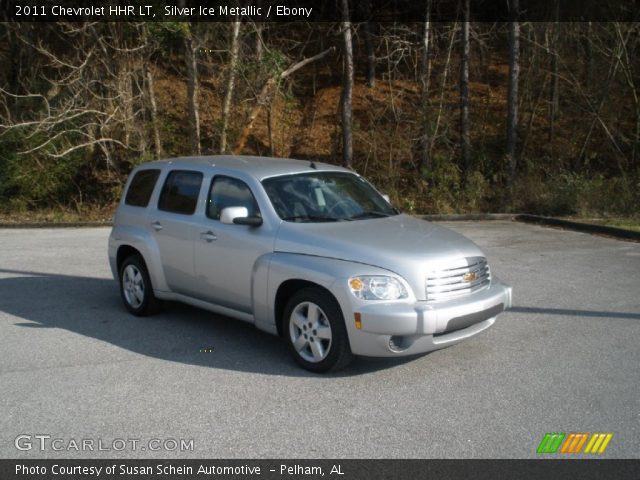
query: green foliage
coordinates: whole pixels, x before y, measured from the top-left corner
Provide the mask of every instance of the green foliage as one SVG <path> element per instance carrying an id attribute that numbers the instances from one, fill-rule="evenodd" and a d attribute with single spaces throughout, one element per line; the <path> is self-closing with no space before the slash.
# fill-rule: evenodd
<path id="1" fill-rule="evenodd" d="M 562 173 L 543 178 L 531 176 L 519 180 L 514 187 L 513 202 L 513 210 L 529 213 L 547 215 L 614 216 L 618 215 L 629 216 L 637 215 L 637 206 L 640 205 L 639 179 L 619 177 L 608 178 L 600 174 L 590 177 L 573 173 Z"/>
<path id="2" fill-rule="evenodd" d="M 79 151 L 74 152 L 63 159 L 50 157 L 43 152 L 36 152 L 22 155 L 16 152 L 22 151 L 42 140 L 34 137 L 30 139 L 23 138 L 21 134 L 15 131 L 6 134 L 0 140 L 0 151 L 5 152 L 0 160 L 0 195 L 9 210 L 24 210 L 28 208 L 46 208 L 56 205 L 66 205 L 72 197 L 78 193 L 75 184 L 75 177 L 85 162 L 85 152 Z"/>
<path id="3" fill-rule="evenodd" d="M 280 51 L 276 49 L 270 49 L 264 52 L 263 59 L 263 64 L 270 77 L 272 76 L 278 75 L 284 71 L 288 65 L 289 61 L 285 54 Z"/>

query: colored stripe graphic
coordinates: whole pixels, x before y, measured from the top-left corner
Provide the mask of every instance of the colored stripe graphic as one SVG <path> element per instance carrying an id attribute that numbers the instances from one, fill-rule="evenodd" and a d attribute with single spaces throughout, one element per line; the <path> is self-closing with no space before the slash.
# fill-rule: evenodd
<path id="1" fill-rule="evenodd" d="M 566 433 L 546 433 L 537 450 L 537 453 L 542 453 L 547 454 L 552 453 L 556 453 L 557 450 L 565 437 Z"/>
<path id="2" fill-rule="evenodd" d="M 612 433 L 602 433 L 600 432 L 591 434 L 587 432 L 573 432 L 569 433 L 553 432 L 545 434 L 537 449 L 537 454 L 552 454 L 556 453 L 569 454 L 577 454 L 581 453 L 590 454 L 600 454 L 604 453 L 613 436 Z M 582 450 L 586 442 L 586 449 Z"/>
<path id="3" fill-rule="evenodd" d="M 560 453 L 564 453 L 575 454 L 580 453 L 582 447 L 589 436 L 589 433 L 570 433 L 562 446 Z"/>
<path id="4" fill-rule="evenodd" d="M 612 438 L 612 433 L 594 433 L 591 438 L 586 447 L 584 453 L 597 454 L 602 454 L 606 449 L 609 443 Z"/>

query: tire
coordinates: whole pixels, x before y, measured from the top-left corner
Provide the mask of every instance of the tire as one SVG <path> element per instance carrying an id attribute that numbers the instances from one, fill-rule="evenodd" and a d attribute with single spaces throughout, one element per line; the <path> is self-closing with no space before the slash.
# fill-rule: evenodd
<path id="1" fill-rule="evenodd" d="M 282 331 L 293 357 L 298 364 L 309 371 L 320 373 L 339 370 L 347 366 L 354 358 L 350 348 L 348 337 L 341 308 L 333 296 L 320 288 L 310 287 L 296 292 L 287 303 L 282 320 L 283 327 Z"/>
<path id="2" fill-rule="evenodd" d="M 130 313 L 137 316 L 145 316 L 156 312 L 159 307 L 159 302 L 153 294 L 153 289 L 145 263 L 143 259 L 139 254 L 128 256 L 122 263 L 119 272 L 119 280 L 121 297 L 125 306 Z"/>

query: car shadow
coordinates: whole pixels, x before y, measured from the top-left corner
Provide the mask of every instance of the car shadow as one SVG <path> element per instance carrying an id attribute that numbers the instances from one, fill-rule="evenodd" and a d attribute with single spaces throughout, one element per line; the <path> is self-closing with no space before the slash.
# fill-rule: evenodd
<path id="1" fill-rule="evenodd" d="M 533 314 L 558 315 L 569 316 L 576 316 L 598 318 L 606 318 L 623 319 L 640 320 L 640 313 L 620 312 L 597 311 L 570 309 L 549 308 L 518 306 L 514 306 L 509 309 L 509 311 L 518 313 Z"/>
<path id="2" fill-rule="evenodd" d="M 0 273 L 10 274 L 5 278 L 0 278 L 0 310 L 25 321 L 14 322 L 19 328 L 58 328 L 96 339 L 139 354 L 164 360 L 221 369 L 285 376 L 330 378 L 360 375 L 395 367 L 411 361 L 416 357 L 381 359 L 358 357 L 349 367 L 339 372 L 322 375 L 307 372 L 295 364 L 284 342 L 277 337 L 258 330 L 251 324 L 178 303 L 165 302 L 165 308 L 157 314 L 149 317 L 135 317 L 126 311 L 120 298 L 115 280 L 15 270 L 0 269 Z"/>

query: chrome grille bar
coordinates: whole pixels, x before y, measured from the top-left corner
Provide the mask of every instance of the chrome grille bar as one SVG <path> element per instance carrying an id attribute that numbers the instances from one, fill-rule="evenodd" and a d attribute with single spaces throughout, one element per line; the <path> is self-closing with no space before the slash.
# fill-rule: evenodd
<path id="1" fill-rule="evenodd" d="M 467 265 L 459 267 L 441 269 L 428 272 L 426 279 L 426 295 L 427 301 L 434 302 L 447 300 L 470 294 L 486 287 L 490 282 L 490 272 L 489 267 L 484 257 L 468 257 L 463 260 Z M 469 279 L 464 277 L 469 274 L 475 275 L 475 278 Z"/>

